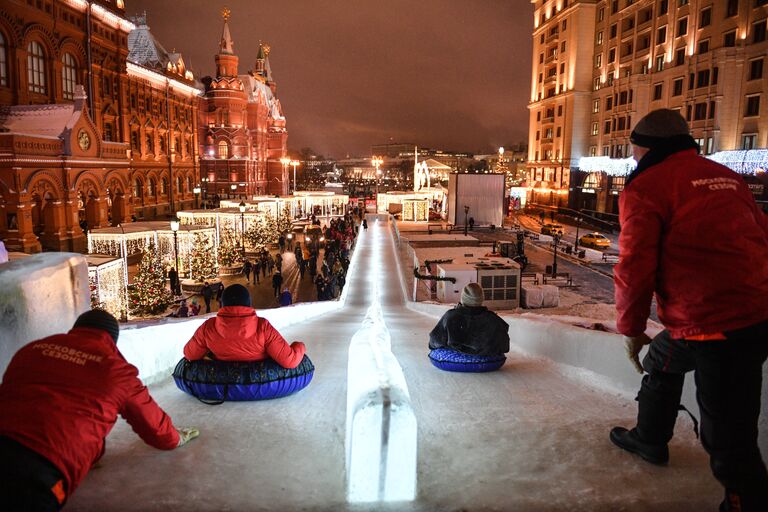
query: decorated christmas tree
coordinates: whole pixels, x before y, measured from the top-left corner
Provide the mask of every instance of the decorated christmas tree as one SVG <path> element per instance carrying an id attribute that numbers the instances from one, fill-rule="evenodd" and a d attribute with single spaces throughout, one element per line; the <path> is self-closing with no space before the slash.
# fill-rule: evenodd
<path id="1" fill-rule="evenodd" d="M 264 221 L 263 225 L 266 232 L 266 243 L 276 243 L 279 237 L 278 226 L 277 220 L 271 214 L 265 214 Z"/>
<path id="2" fill-rule="evenodd" d="M 137 315 L 156 314 L 164 312 L 173 300 L 170 293 L 166 288 L 164 270 L 159 257 L 157 249 L 153 242 L 150 242 L 143 254 L 130 294 L 130 304 L 132 312 Z"/>
<path id="3" fill-rule="evenodd" d="M 232 229 L 225 228 L 220 231 L 220 235 L 218 251 L 218 261 L 219 265 L 229 267 L 236 266 L 242 263 L 242 253 L 238 239 Z"/>
<path id="4" fill-rule="evenodd" d="M 270 229 L 269 222 L 258 222 L 251 225 L 245 233 L 245 237 L 246 245 L 253 251 L 258 252 L 265 248 L 270 243 L 277 240 L 273 233 L 273 228 Z M 267 216 L 266 219 L 270 219 L 272 217 Z"/>
<path id="5" fill-rule="evenodd" d="M 287 233 L 291 231 L 292 225 L 292 221 L 290 209 L 289 205 L 286 203 L 285 207 L 278 215 L 276 222 L 276 227 L 277 237 L 281 234 Z"/>
<path id="6" fill-rule="evenodd" d="M 197 282 L 201 282 L 207 279 L 212 279 L 218 277 L 218 268 L 215 255 L 209 239 L 205 234 L 195 234 L 194 243 L 191 256 L 190 273 L 190 277 Z"/>

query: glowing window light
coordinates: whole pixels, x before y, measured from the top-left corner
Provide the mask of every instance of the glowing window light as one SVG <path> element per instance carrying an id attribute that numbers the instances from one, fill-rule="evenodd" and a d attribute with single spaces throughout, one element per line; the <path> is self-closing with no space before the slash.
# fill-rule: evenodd
<path id="1" fill-rule="evenodd" d="M 634 158 L 615 159 L 605 156 L 599 156 L 595 157 L 583 157 L 579 159 L 578 167 L 581 171 L 588 172 L 604 172 L 609 175 L 614 176 L 619 176 L 628 175 L 636 168 L 637 164 Z"/>

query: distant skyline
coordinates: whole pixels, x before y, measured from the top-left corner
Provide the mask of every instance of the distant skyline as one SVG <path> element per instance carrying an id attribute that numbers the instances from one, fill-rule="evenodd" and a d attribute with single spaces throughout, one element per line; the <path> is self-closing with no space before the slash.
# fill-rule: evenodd
<path id="1" fill-rule="evenodd" d="M 230 25 L 241 74 L 253 68 L 259 40 L 271 45 L 270 63 L 287 120 L 289 150 L 293 153 L 310 146 L 316 153 L 336 157 L 369 155 L 371 145 L 402 141 L 438 149 L 490 153 L 500 146 L 527 142 L 528 120 L 527 105 L 530 93 L 532 5 L 529 0 L 421 1 L 391 0 L 384 2 L 369 0 L 285 0 L 277 2 L 186 0 L 130 0 L 126 2 L 128 16 L 146 11 L 151 32 L 168 51 L 177 50 L 198 78 L 214 73 L 214 60 L 222 30 L 221 10 L 226 6 L 232 11 Z"/>

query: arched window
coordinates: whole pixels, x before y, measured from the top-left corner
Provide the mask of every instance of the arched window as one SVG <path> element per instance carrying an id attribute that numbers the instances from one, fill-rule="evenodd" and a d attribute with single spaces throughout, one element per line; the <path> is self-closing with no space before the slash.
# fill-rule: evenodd
<path id="1" fill-rule="evenodd" d="M 192 156 L 190 139 L 188 138 L 186 138 L 184 143 L 185 145 L 185 154 L 188 156 Z"/>
<path id="2" fill-rule="evenodd" d="M 184 193 L 183 186 L 182 178 L 181 176 L 177 176 L 176 179 L 176 185 L 177 193 L 182 194 Z"/>
<path id="3" fill-rule="evenodd" d="M 8 73 L 7 62 L 8 62 L 6 41 L 4 35 L 0 31 L 0 86 L 8 86 Z"/>
<path id="4" fill-rule="evenodd" d="M 134 150 L 140 150 L 139 135 L 140 134 L 136 131 L 131 131 L 131 149 Z"/>
<path id="5" fill-rule="evenodd" d="M 148 196 L 152 197 L 155 196 L 156 186 L 156 180 L 153 178 L 149 180 L 148 185 Z"/>
<path id="6" fill-rule="evenodd" d="M 63 95 L 65 99 L 73 99 L 77 82 L 77 64 L 75 59 L 71 53 L 64 53 L 62 56 L 62 75 Z"/>
<path id="7" fill-rule="evenodd" d="M 160 195 L 167 195 L 168 186 L 168 182 L 167 178 L 162 178 L 160 185 Z"/>
<path id="8" fill-rule="evenodd" d="M 159 141 L 159 152 L 160 154 L 164 154 L 166 153 L 166 149 L 165 134 L 160 134 Z"/>
<path id="9" fill-rule="evenodd" d="M 188 192 L 192 190 L 192 178 L 189 176 L 187 176 L 186 181 L 186 191 Z"/>
<path id="10" fill-rule="evenodd" d="M 218 155 L 220 159 L 228 159 L 229 157 L 229 146 L 227 142 L 225 141 L 220 141 L 218 144 Z"/>
<path id="11" fill-rule="evenodd" d="M 104 140 L 107 141 L 113 141 L 114 139 L 114 128 L 112 124 L 108 122 L 104 124 Z"/>
<path id="12" fill-rule="evenodd" d="M 153 154 L 154 152 L 154 139 L 153 132 L 149 131 L 147 131 L 145 138 L 146 146 L 146 150 L 147 154 Z"/>
<path id="13" fill-rule="evenodd" d="M 141 197 L 142 195 L 142 184 L 140 180 L 135 178 L 133 186 L 133 193 L 134 197 Z"/>
<path id="14" fill-rule="evenodd" d="M 35 41 L 31 41 L 27 47 L 28 56 L 27 57 L 28 85 L 28 90 L 31 92 L 46 94 L 45 54 L 41 45 Z"/>

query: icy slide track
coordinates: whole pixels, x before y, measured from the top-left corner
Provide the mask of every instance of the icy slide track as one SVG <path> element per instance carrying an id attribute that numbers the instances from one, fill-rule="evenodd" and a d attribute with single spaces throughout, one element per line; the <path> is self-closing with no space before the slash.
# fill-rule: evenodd
<path id="1" fill-rule="evenodd" d="M 666 468 L 653 467 L 614 448 L 606 437 L 611 425 L 632 423 L 637 409 L 630 394 L 595 386 L 593 380 L 549 360 L 512 352 L 501 372 L 475 375 L 448 373 L 433 369 L 426 357 L 426 340 L 436 318 L 407 309 L 388 224 L 371 223 L 368 231 L 360 236 L 343 306 L 305 323 L 281 328 L 287 340 L 303 339 L 317 368 L 311 385 L 296 395 L 275 401 L 206 406 L 177 390 L 169 378 L 150 386 L 155 400 L 170 413 L 177 425 L 198 425 L 202 436 L 183 449 L 165 453 L 145 446 L 122 420 L 107 438 L 107 451 L 99 468 L 93 469 L 67 505 L 66 511 L 152 510 L 271 511 L 322 510 L 328 511 L 579 510 L 713 510 L 721 491 L 709 472 L 708 461 L 685 420 L 680 420 L 671 448 L 672 463 Z M 374 297 L 378 297 L 394 355 L 402 367 L 418 429 L 417 495 L 414 501 L 354 504 L 347 501 L 345 458 L 345 431 L 349 342 L 360 329 Z"/>

